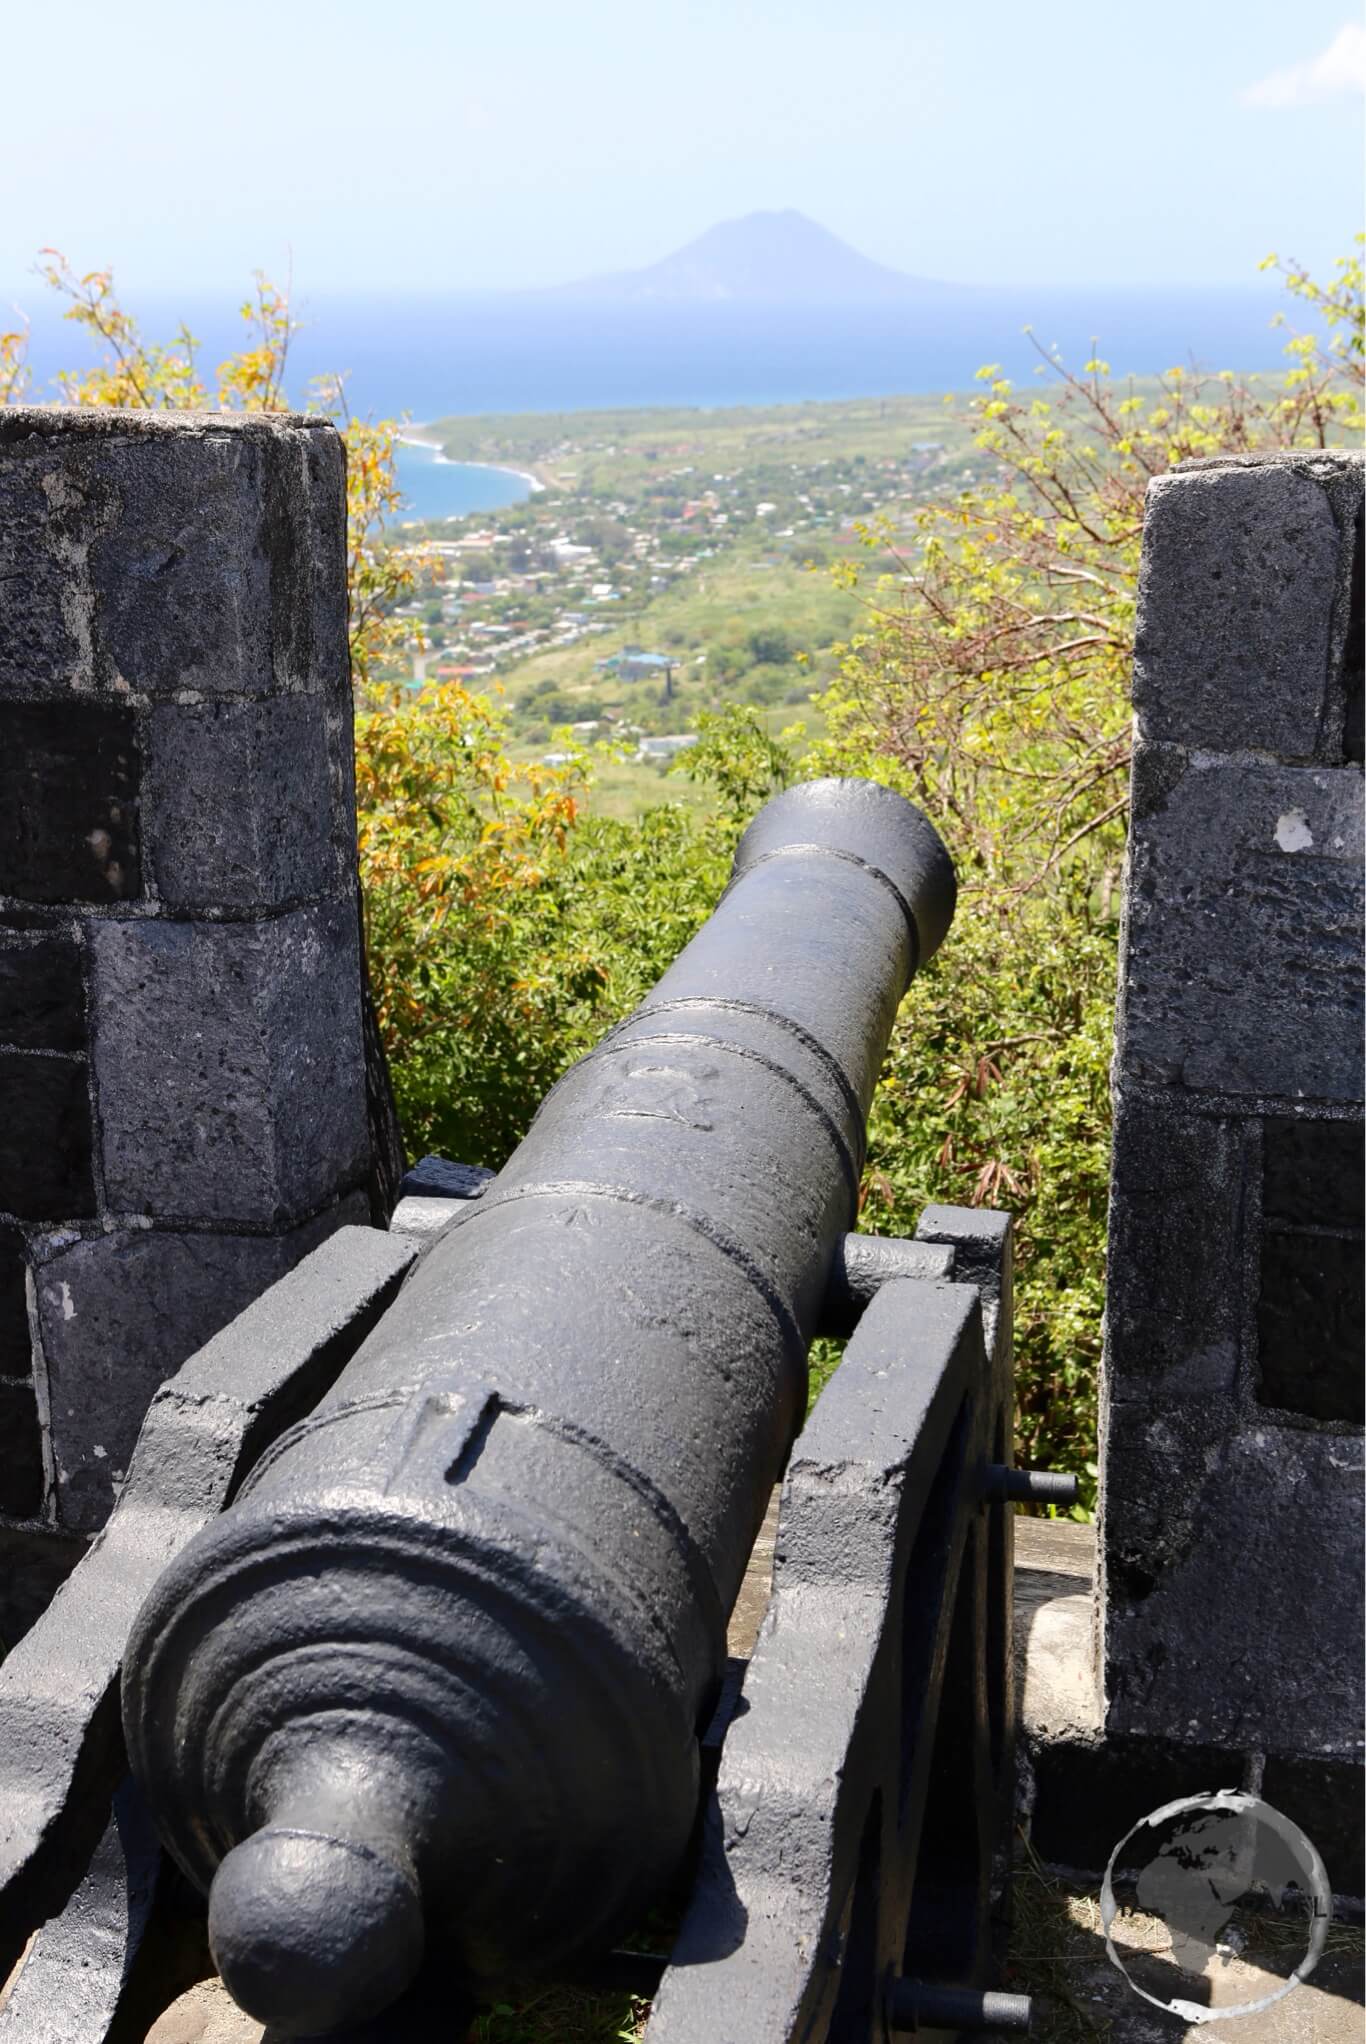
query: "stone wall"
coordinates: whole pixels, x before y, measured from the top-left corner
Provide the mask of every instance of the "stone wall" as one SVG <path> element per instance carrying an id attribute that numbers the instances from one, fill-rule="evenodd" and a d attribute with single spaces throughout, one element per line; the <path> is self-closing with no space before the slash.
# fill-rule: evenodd
<path id="1" fill-rule="evenodd" d="M 1244 1756 L 1245 1771 L 1314 1832 L 1317 1808 L 1360 1780 L 1335 1771 L 1361 1755 L 1362 1116 L 1362 469 L 1358 456 L 1306 455 L 1191 463 L 1149 487 L 1135 662 L 1136 751 L 1118 1025 L 1102 1450 L 1103 1680 L 1107 1731 Z"/>
<path id="2" fill-rule="evenodd" d="M 0 1641 L 11 1644 L 108 1511 L 150 1396 L 163 1378 L 342 1220 L 368 1219 L 372 1145 L 367 1123 L 346 617 L 344 451 L 333 429 L 313 419 L 86 412 L 44 407 L 0 412 L 0 1576 Z"/>

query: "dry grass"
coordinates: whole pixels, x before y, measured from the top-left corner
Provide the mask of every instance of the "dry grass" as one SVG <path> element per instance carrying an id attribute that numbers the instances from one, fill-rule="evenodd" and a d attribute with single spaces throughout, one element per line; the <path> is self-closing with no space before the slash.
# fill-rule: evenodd
<path id="1" fill-rule="evenodd" d="M 469 2033 L 469 2044 L 636 2044 L 643 2036 L 650 2004 L 635 1997 L 619 1994 L 596 1994 L 572 1988 L 548 1988 L 514 2004 L 502 2004 L 479 2017 Z"/>
<path id="2" fill-rule="evenodd" d="M 1054 2044 L 1091 2044 L 1110 2039 L 1111 2019 L 1076 1987 L 1083 1967 L 1094 1963 L 1098 1945 L 1104 1943 L 1098 1899 L 1072 1890 L 1047 1871 L 1023 1836 L 1011 1888 L 1011 1931 L 1007 1964 L 1009 1990 L 1047 1998 L 1047 2035 Z"/>
<path id="3" fill-rule="evenodd" d="M 1053 2044 L 1109 2044 L 1115 2020 L 1091 1987 L 1098 1961 L 1105 1965 L 1105 1936 L 1098 1895 L 1073 1888 L 1046 1869 L 1022 1837 L 1012 1885 L 1012 1919 L 1008 1958 L 1008 1984 L 1012 1991 L 1031 1993 L 1045 2004 L 1035 2028 Z M 1245 1963 L 1284 1976 L 1304 1950 L 1304 1925 L 1264 1910 L 1238 1912 L 1238 1927 L 1245 1940 L 1241 1957 Z M 1160 1958 L 1169 1945 L 1169 1932 L 1160 1920 L 1123 1907 L 1116 1923 L 1116 1944 Z M 1335 1922 L 1328 1929 L 1323 1957 L 1361 1961 L 1366 1955 L 1366 1939 L 1358 1926 Z"/>

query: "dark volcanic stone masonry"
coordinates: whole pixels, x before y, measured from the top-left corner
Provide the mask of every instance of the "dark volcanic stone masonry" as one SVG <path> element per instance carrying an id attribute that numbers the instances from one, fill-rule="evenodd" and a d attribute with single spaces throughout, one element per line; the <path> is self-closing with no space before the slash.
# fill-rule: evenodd
<path id="1" fill-rule="evenodd" d="M 83 1053 L 86 1040 L 85 990 L 81 950 L 74 936 L 63 934 L 20 933 L 0 938 L 0 1043 L 20 1048 Z"/>
<path id="2" fill-rule="evenodd" d="M 0 1585 L 0 1641 L 11 1645 L 108 1511 L 150 1396 L 166 1375 L 342 1221 L 366 1218 L 373 1159 L 367 1109 L 346 632 L 344 454 L 336 432 L 318 419 L 140 414 L 39 407 L 0 411 Z"/>
<path id="3" fill-rule="evenodd" d="M 1362 462 L 1354 454 L 1310 454 L 1191 464 L 1153 482 L 1147 501 L 1136 647 L 1133 806 L 1117 1035 L 1102 1468 L 1104 1687 L 1108 1735 L 1224 1752 L 1280 1784 L 1291 1816 L 1299 1784 L 1326 1762 L 1359 1763 L 1362 1708 L 1361 1522 L 1363 1313 L 1361 592 Z"/>
<path id="4" fill-rule="evenodd" d="M 94 1216 L 96 1208 L 92 1163 L 92 1138 L 88 1072 L 85 1059 L 44 1056 L 32 1052 L 0 1050 L 0 1206 L 15 1216 L 43 1221 Z"/>
<path id="5" fill-rule="evenodd" d="M 1257 1362 L 1256 1394 L 1259 1404 L 1323 1420 L 1340 1420 L 1360 1427 L 1364 1421 L 1362 1354 L 1363 1296 L 1361 1235 L 1263 1230 L 1256 1332 Z"/>
<path id="6" fill-rule="evenodd" d="M 31 1343 L 28 1317 L 25 1242 L 23 1231 L 11 1221 L 0 1224 L 0 1378 L 28 1378 L 31 1372 Z"/>
<path id="7" fill-rule="evenodd" d="M 118 1209 L 168 1219 L 191 1214 L 228 1225 L 286 1226 L 316 1209 L 340 1174 L 351 1183 L 364 1181 L 367 1159 L 354 903 L 322 902 L 263 919 L 214 923 L 165 919 L 102 923 L 92 934 L 96 1037 L 101 1054 L 103 1160 L 108 1197 Z M 176 1018 L 173 1030 L 147 1028 L 151 1015 Z"/>
<path id="8" fill-rule="evenodd" d="M 141 885 L 137 820 L 140 764 L 135 714 L 126 702 L 77 701 L 72 703 L 0 703 L 0 894 L 23 901 L 101 903 L 138 897 Z"/>

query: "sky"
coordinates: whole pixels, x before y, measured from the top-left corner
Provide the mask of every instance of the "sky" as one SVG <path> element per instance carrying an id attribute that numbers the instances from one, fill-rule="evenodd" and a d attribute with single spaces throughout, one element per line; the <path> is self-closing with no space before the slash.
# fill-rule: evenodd
<path id="1" fill-rule="evenodd" d="M 60 10 L 13 9 L 5 27 L 6 109 L 0 140 L 0 290 L 5 304 L 33 305 L 35 252 L 54 244 L 80 269 L 110 266 L 128 295 L 236 291 L 257 267 L 292 276 L 296 292 L 430 293 L 552 283 L 652 262 L 717 221 L 762 208 L 798 207 L 876 259 L 919 275 L 986 284 L 1243 284 L 1271 249 L 1326 271 L 1360 224 L 1366 28 L 1337 0 L 1064 0 L 1037 9 L 1013 0 L 574 0 L 520 0 L 516 7 L 415 0 L 387 9 L 370 0 L 236 0 L 231 9 L 67 0 Z"/>

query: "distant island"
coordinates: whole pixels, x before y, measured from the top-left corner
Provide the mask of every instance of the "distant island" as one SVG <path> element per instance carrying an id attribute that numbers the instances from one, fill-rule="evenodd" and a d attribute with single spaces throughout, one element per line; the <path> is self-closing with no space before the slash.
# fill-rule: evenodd
<path id="1" fill-rule="evenodd" d="M 951 286 L 900 272 L 866 257 L 836 235 L 795 209 L 753 212 L 738 219 L 717 224 L 675 252 L 646 267 L 583 280 L 536 293 L 539 297 L 603 298 L 619 302 L 799 304 L 859 305 L 932 299 L 949 292 L 963 293 L 972 287 Z"/>

